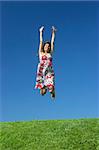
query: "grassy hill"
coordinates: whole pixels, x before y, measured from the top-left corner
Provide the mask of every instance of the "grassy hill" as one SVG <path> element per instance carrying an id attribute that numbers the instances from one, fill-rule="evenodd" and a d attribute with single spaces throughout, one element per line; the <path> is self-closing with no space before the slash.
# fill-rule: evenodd
<path id="1" fill-rule="evenodd" d="M 0 144 L 1 150 L 99 150 L 99 119 L 80 119 L 76 120 L 53 120 L 39 121 L 19 122 L 1 122 L 0 125 L 1 132 L 0 137 Z"/>

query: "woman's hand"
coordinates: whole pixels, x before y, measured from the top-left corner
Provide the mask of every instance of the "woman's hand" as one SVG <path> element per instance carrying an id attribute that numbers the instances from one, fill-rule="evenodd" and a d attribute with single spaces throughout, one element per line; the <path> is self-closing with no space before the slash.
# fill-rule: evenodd
<path id="1" fill-rule="evenodd" d="M 52 28 L 52 32 L 56 32 L 57 30 L 53 25 Z"/>
<path id="2" fill-rule="evenodd" d="M 44 26 L 42 26 L 39 30 L 41 33 L 44 29 Z"/>

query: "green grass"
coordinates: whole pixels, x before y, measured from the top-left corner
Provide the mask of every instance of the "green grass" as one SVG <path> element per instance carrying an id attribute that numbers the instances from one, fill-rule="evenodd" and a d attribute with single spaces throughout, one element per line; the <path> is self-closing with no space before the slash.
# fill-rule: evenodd
<path id="1" fill-rule="evenodd" d="M 75 120 L 53 120 L 39 121 L 19 122 L 1 122 L 0 125 L 1 132 L 0 137 L 0 142 L 1 150 L 99 150 L 99 119 L 81 119 Z"/>

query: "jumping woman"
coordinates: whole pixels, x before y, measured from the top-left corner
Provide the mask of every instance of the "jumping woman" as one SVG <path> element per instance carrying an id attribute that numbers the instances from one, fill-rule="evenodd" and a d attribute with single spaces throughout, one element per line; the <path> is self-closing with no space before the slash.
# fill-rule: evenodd
<path id="1" fill-rule="evenodd" d="M 40 94 L 42 95 L 46 94 L 47 90 L 48 89 L 51 95 L 51 98 L 55 98 L 55 76 L 52 64 L 52 55 L 54 47 L 54 43 L 55 35 L 56 30 L 54 26 L 52 26 L 52 34 L 50 43 L 49 41 L 45 41 L 47 42 L 43 43 L 43 36 L 44 26 L 42 26 L 39 30 L 40 34 L 40 38 L 39 51 L 39 62 L 37 70 L 36 84 L 35 88 L 41 89 L 40 90 Z"/>

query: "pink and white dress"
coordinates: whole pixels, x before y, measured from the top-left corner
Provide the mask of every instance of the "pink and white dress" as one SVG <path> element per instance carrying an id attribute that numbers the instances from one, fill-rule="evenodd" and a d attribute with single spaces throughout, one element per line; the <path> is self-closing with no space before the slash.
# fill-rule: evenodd
<path id="1" fill-rule="evenodd" d="M 45 85 L 49 90 L 51 85 L 54 89 L 55 82 L 54 81 L 54 71 L 52 65 L 52 55 L 49 53 L 48 53 L 45 55 L 40 54 L 39 59 L 40 61 L 38 65 L 37 72 L 36 83 L 35 88 L 41 89 L 41 87 L 42 89 Z"/>

